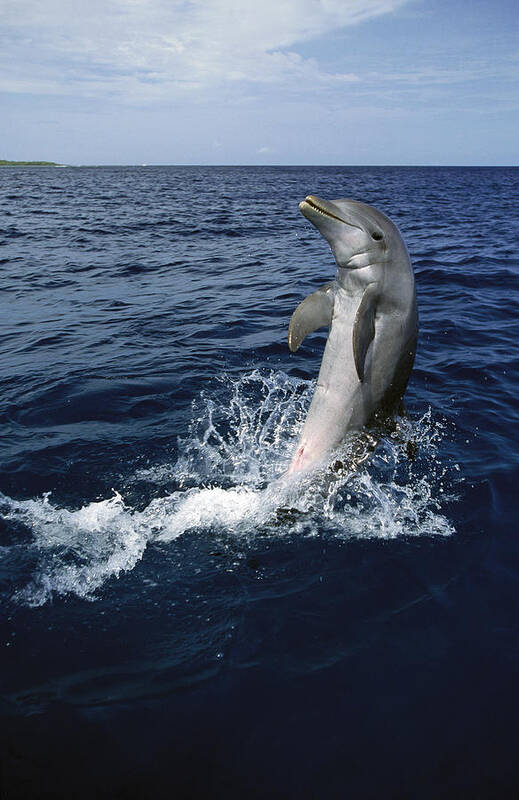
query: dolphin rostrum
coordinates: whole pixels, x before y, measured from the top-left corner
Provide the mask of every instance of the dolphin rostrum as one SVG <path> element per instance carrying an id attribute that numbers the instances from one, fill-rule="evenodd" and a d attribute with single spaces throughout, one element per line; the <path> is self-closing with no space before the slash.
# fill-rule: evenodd
<path id="1" fill-rule="evenodd" d="M 396 411 L 403 397 L 414 361 L 418 329 L 418 320 L 414 277 L 406 246 L 396 226 L 380 211 L 363 203 L 348 199 L 325 201 L 310 194 L 299 206 L 303 214 L 320 232 L 329 243 L 338 267 L 335 279 L 308 296 L 295 310 L 290 321 L 288 339 L 290 351 L 295 352 L 308 334 L 325 325 L 330 329 L 312 402 L 289 471 L 294 472 L 316 465 L 340 444 L 348 431 L 358 430 L 368 423 L 387 417 Z"/>

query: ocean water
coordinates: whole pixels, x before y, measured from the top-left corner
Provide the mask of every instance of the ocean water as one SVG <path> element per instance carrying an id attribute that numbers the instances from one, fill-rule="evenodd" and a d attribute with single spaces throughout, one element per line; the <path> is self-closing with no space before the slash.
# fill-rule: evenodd
<path id="1" fill-rule="evenodd" d="M 516 797 L 519 791 L 519 512 L 519 409 L 518 396 L 519 286 L 519 168 L 274 167 L 4 168 L 0 173 L 0 402 L 1 788 L 9 798 L 346 798 Z M 326 468 L 293 484 L 282 480 L 308 408 L 327 333 L 309 336 L 297 354 L 289 354 L 286 340 L 290 314 L 303 298 L 335 274 L 329 246 L 298 211 L 298 202 L 309 192 L 328 199 L 347 196 L 375 205 L 396 221 L 408 245 L 417 281 L 420 327 L 417 357 L 406 396 L 407 415 L 385 430 L 359 469 L 338 474 Z"/>

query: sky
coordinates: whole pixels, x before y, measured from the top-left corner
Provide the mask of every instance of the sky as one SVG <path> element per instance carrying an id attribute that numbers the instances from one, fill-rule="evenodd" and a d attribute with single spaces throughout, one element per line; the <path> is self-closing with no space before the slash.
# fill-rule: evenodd
<path id="1" fill-rule="evenodd" d="M 519 8 L 514 0 L 132 0 L 0 0 L 0 158 L 19 160 L 44 159 L 70 164 L 349 164 L 519 165 Z"/>

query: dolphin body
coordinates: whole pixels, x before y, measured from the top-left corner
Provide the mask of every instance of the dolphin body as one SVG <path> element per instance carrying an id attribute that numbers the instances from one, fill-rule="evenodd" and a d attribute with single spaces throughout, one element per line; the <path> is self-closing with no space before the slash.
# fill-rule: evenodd
<path id="1" fill-rule="evenodd" d="M 304 470 L 316 465 L 341 443 L 347 433 L 395 413 L 401 403 L 414 362 L 418 329 L 418 319 L 414 276 L 406 246 L 396 226 L 380 211 L 363 203 L 348 199 L 325 201 L 310 194 L 299 206 L 304 216 L 314 224 L 330 245 L 338 267 L 335 279 L 308 296 L 295 310 L 290 321 L 288 339 L 290 351 L 295 352 L 308 334 L 327 324 L 330 329 L 313 398 L 289 472 Z"/>

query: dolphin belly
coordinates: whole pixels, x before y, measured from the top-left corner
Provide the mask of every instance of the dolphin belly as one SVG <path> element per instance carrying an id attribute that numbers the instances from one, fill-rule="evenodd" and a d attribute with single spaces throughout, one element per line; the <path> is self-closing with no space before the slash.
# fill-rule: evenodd
<path id="1" fill-rule="evenodd" d="M 299 442 L 290 467 L 291 472 L 301 470 L 319 462 L 342 442 L 348 430 L 360 429 L 368 420 L 371 414 L 371 407 L 366 402 L 366 392 L 359 380 L 356 372 L 352 353 L 344 353 L 344 332 L 351 328 L 355 307 L 355 300 L 338 296 L 336 300 L 336 307 L 315 390 Z"/>

